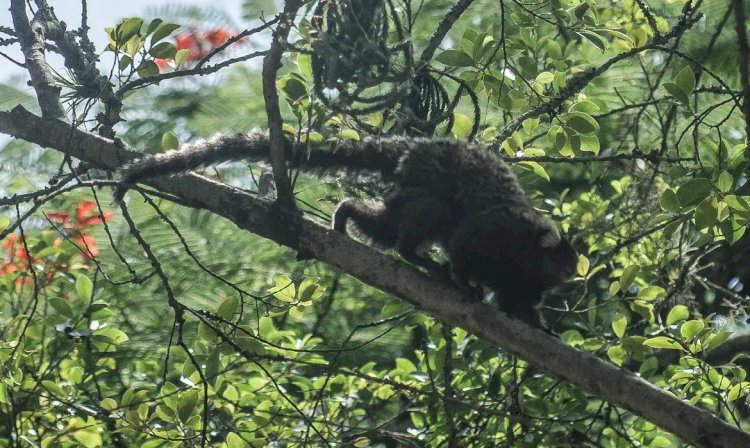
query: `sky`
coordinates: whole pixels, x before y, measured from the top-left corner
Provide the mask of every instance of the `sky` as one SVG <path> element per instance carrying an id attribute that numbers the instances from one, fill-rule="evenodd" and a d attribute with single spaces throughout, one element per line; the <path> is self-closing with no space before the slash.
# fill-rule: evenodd
<path id="1" fill-rule="evenodd" d="M 186 4 L 198 6 L 212 6 L 218 9 L 222 9 L 233 17 L 238 25 L 240 22 L 241 0 L 196 0 L 190 1 L 168 0 L 88 0 L 89 25 L 91 29 L 90 35 L 98 51 L 101 51 L 106 43 L 106 36 L 103 30 L 106 27 L 112 26 L 125 17 L 142 16 L 147 8 L 163 5 Z M 46 0 L 53 7 L 58 18 L 67 23 L 69 30 L 80 26 L 81 0 Z M 0 82 L 8 81 L 12 77 L 23 75 L 23 70 L 0 56 Z M 0 8 L 0 26 L 12 27 L 12 19 L 6 3 L 4 7 Z M 18 60 L 23 60 L 19 57 L 20 52 L 8 51 L 8 47 L 0 49 L 3 53 L 7 53 Z"/>

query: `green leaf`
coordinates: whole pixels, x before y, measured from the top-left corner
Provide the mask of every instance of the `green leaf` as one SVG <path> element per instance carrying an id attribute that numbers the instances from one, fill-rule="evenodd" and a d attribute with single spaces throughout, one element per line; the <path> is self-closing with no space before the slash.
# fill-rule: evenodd
<path id="1" fill-rule="evenodd" d="M 630 287 L 640 271 L 640 265 L 630 265 L 624 269 L 621 275 L 619 280 L 620 286 L 622 291 L 627 291 Z"/>
<path id="2" fill-rule="evenodd" d="M 530 161 L 523 161 L 518 163 L 518 166 L 525 168 L 531 171 L 538 176 L 546 180 L 546 181 L 550 181 L 550 177 L 546 171 L 539 163 Z"/>
<path id="3" fill-rule="evenodd" d="M 569 112 L 580 112 L 586 114 L 590 114 L 595 113 L 600 111 L 600 107 L 593 102 L 588 100 L 584 100 L 576 103 L 570 107 Z"/>
<path id="4" fill-rule="evenodd" d="M 611 296 L 615 296 L 617 294 L 621 291 L 621 286 L 619 281 L 615 281 L 610 284 L 608 291 Z"/>
<path id="5" fill-rule="evenodd" d="M 154 45 L 180 27 L 180 25 L 171 23 L 165 23 L 160 26 L 157 29 L 153 34 L 151 38 L 151 44 Z"/>
<path id="6" fill-rule="evenodd" d="M 153 33 L 163 22 L 163 20 L 159 18 L 155 18 L 149 23 L 146 31 L 146 35 L 149 35 Z"/>
<path id="7" fill-rule="evenodd" d="M 690 109 L 689 98 L 685 91 L 682 90 L 676 83 L 667 82 L 662 85 L 668 93 L 687 108 Z"/>
<path id="8" fill-rule="evenodd" d="M 659 286 L 648 286 L 639 291 L 638 298 L 644 300 L 655 300 L 666 296 L 666 290 Z"/>
<path id="9" fill-rule="evenodd" d="M 729 192 L 732 188 L 734 180 L 731 174 L 726 171 L 722 171 L 717 182 L 717 186 L 722 193 Z"/>
<path id="10" fill-rule="evenodd" d="M 671 189 L 666 189 L 661 195 L 659 201 L 660 205 L 663 210 L 674 213 L 678 213 L 680 210 L 680 202 L 678 197 L 676 193 Z"/>
<path id="11" fill-rule="evenodd" d="M 49 297 L 48 302 L 53 308 L 56 311 L 63 316 L 69 318 L 73 318 L 73 310 L 69 303 L 61 298 L 55 297 Z"/>
<path id="12" fill-rule="evenodd" d="M 199 392 L 196 390 L 188 390 L 180 395 L 178 400 L 177 407 L 176 411 L 180 421 L 185 422 L 189 419 L 195 410 L 200 396 Z"/>
<path id="13" fill-rule="evenodd" d="M 64 398 L 68 395 L 62 388 L 62 387 L 55 382 L 47 380 L 42 380 L 42 384 L 47 391 L 58 397 Z"/>
<path id="14" fill-rule="evenodd" d="M 317 146 L 322 144 L 324 140 L 323 135 L 314 131 L 309 132 L 305 132 L 301 133 L 300 138 L 301 143 L 308 143 L 312 145 L 316 145 Z"/>
<path id="15" fill-rule="evenodd" d="M 336 134 L 339 139 L 355 141 L 360 141 L 360 136 L 358 132 L 352 129 L 343 129 Z"/>
<path id="16" fill-rule="evenodd" d="M 76 279 L 75 285 L 75 289 L 78 297 L 84 300 L 90 300 L 93 295 L 93 284 L 91 280 L 87 276 L 83 275 L 78 275 Z"/>
<path id="17" fill-rule="evenodd" d="M 563 53 L 562 48 L 559 43 L 553 40 L 547 40 L 546 45 L 547 53 L 551 58 L 559 60 L 563 58 Z"/>
<path id="18" fill-rule="evenodd" d="M 220 350 L 213 350 L 206 359 L 204 363 L 204 375 L 209 383 L 210 384 L 215 387 L 219 372 L 221 368 L 220 355 L 221 357 Z"/>
<path id="19" fill-rule="evenodd" d="M 192 52 L 190 49 L 180 49 L 175 53 L 174 60 L 177 67 L 179 67 L 183 65 L 186 61 L 188 61 Z"/>
<path id="20" fill-rule="evenodd" d="M 605 341 L 601 338 L 588 338 L 583 341 L 582 347 L 584 350 L 593 351 L 600 349 L 604 345 Z"/>
<path id="21" fill-rule="evenodd" d="M 365 437 L 359 437 L 353 441 L 353 446 L 356 448 L 364 448 L 370 446 L 370 439 Z"/>
<path id="22" fill-rule="evenodd" d="M 743 196 L 727 195 L 724 199 L 727 205 L 733 209 L 742 212 L 746 211 L 750 211 L 750 196 Z"/>
<path id="23" fill-rule="evenodd" d="M 307 97 L 307 88 L 304 81 L 295 76 L 289 75 L 289 76 L 281 78 L 277 81 L 277 88 L 280 88 L 286 97 L 292 102 L 298 101 Z"/>
<path id="24" fill-rule="evenodd" d="M 78 442 L 85 448 L 96 448 L 102 446 L 102 439 L 100 434 L 98 425 L 90 418 L 90 422 L 91 426 L 88 426 L 84 428 L 73 432 L 73 438 Z"/>
<path id="25" fill-rule="evenodd" d="M 538 118 L 530 118 L 523 121 L 522 126 L 524 130 L 527 134 L 531 134 L 534 130 L 539 125 L 540 119 Z"/>
<path id="26" fill-rule="evenodd" d="M 680 328 L 680 332 L 683 337 L 686 341 L 689 341 L 704 329 L 705 323 L 701 320 L 691 320 L 682 324 Z"/>
<path id="27" fill-rule="evenodd" d="M 566 76 L 565 72 L 561 71 L 556 71 L 553 83 L 553 86 L 557 87 L 559 89 L 563 88 L 566 84 Z"/>
<path id="28" fill-rule="evenodd" d="M 695 178 L 687 181 L 680 186 L 677 191 L 677 196 L 682 207 L 687 207 L 695 205 L 705 198 L 711 193 L 712 189 L 710 181 L 705 178 Z"/>
<path id="29" fill-rule="evenodd" d="M 582 254 L 579 254 L 578 260 L 576 268 L 577 272 L 579 276 L 583 277 L 589 272 L 590 266 L 590 262 L 588 258 Z"/>
<path id="30" fill-rule="evenodd" d="M 454 118 L 453 125 L 451 130 L 451 134 L 455 137 L 461 139 L 465 138 L 469 136 L 472 130 L 473 124 L 473 120 L 464 114 L 458 113 L 454 113 Z"/>
<path id="31" fill-rule="evenodd" d="M 150 60 L 144 60 L 142 62 L 137 70 L 138 76 L 141 78 L 145 78 L 158 75 L 160 71 L 158 66 L 156 65 L 154 61 Z"/>
<path id="32" fill-rule="evenodd" d="M 180 144 L 178 137 L 172 132 L 165 132 L 162 136 L 161 141 L 161 145 L 162 149 L 167 150 L 171 150 L 179 148 Z"/>
<path id="33" fill-rule="evenodd" d="M 274 280 L 276 285 L 268 291 L 272 294 L 279 300 L 289 303 L 294 301 L 296 296 L 296 288 L 293 282 L 290 278 L 283 275 L 278 275 Z"/>
<path id="34" fill-rule="evenodd" d="M 150 48 L 149 53 L 150 55 L 156 58 L 165 59 L 170 59 L 175 57 L 176 51 L 176 47 L 173 43 L 169 42 L 160 42 Z"/>
<path id="35" fill-rule="evenodd" d="M 541 84 L 546 84 L 551 83 L 554 79 L 554 74 L 550 72 L 546 71 L 540 73 L 536 76 L 535 81 Z"/>
<path id="36" fill-rule="evenodd" d="M 703 200 L 696 208 L 694 214 L 694 219 L 696 226 L 700 230 L 709 228 L 714 226 L 718 220 L 718 210 L 715 205 L 713 200 L 710 197 Z"/>
<path id="37" fill-rule="evenodd" d="M 596 154 L 598 154 L 600 150 L 600 143 L 598 137 L 595 135 L 589 135 L 579 134 L 580 144 L 580 151 L 589 152 Z"/>
<path id="38" fill-rule="evenodd" d="M 571 128 L 577 132 L 583 134 L 590 134 L 599 131 L 599 126 L 595 119 L 586 113 L 580 112 L 570 112 L 565 114 L 560 118 Z"/>
<path id="39" fill-rule="evenodd" d="M 208 325 L 204 322 L 201 321 L 198 326 L 198 334 L 200 338 L 206 341 L 211 342 L 215 341 L 217 336 L 215 331 Z"/>
<path id="40" fill-rule="evenodd" d="M 706 351 L 712 350 L 724 343 L 729 337 L 731 333 L 727 331 L 720 331 L 715 334 L 711 336 L 706 346 Z"/>
<path id="41" fill-rule="evenodd" d="M 609 358 L 614 364 L 621 367 L 627 358 L 627 354 L 626 350 L 622 347 L 618 345 L 612 347 L 607 350 L 607 354 Z"/>
<path id="42" fill-rule="evenodd" d="M 225 320 L 232 321 L 239 307 L 240 302 L 238 296 L 230 296 L 225 299 L 219 306 L 217 312 L 218 315 Z"/>
<path id="43" fill-rule="evenodd" d="M 443 64 L 448 66 L 459 67 L 469 67 L 474 66 L 474 60 L 467 54 L 461 51 L 457 50 L 450 49 L 445 51 L 436 57 L 435 60 Z"/>
<path id="44" fill-rule="evenodd" d="M 122 54 L 118 63 L 118 67 L 120 71 L 124 71 L 125 70 L 132 65 L 133 61 L 132 57 L 126 54 Z"/>
<path id="45" fill-rule="evenodd" d="M 234 432 L 230 432 L 227 436 L 225 440 L 227 448 L 244 448 L 248 446 L 242 438 Z"/>
<path id="46" fill-rule="evenodd" d="M 308 79 L 312 79 L 312 57 L 308 54 L 303 54 L 301 53 L 296 56 L 295 62 L 301 75 Z"/>
<path id="47" fill-rule="evenodd" d="M 576 33 L 581 36 L 592 44 L 601 51 L 604 52 L 608 46 L 607 40 L 601 36 L 593 32 L 581 30 Z"/>
<path id="48" fill-rule="evenodd" d="M 118 45 L 121 45 L 127 42 L 138 33 L 143 22 L 143 19 L 139 18 L 125 18 L 120 24 L 115 27 L 114 31 L 116 40 Z"/>
<path id="49" fill-rule="evenodd" d="M 584 339 L 579 331 L 575 330 L 567 330 L 562 334 L 561 339 L 564 343 L 573 347 L 583 345 Z"/>
<path id="50" fill-rule="evenodd" d="M 675 323 L 688 318 L 689 316 L 689 311 L 687 307 L 683 305 L 675 305 L 669 312 L 666 321 L 666 325 L 671 325 Z"/>
<path id="51" fill-rule="evenodd" d="M 727 240 L 731 244 L 733 244 L 739 240 L 742 236 L 747 228 L 746 226 L 739 223 L 737 216 L 734 216 L 730 219 L 726 219 L 718 224 L 721 236 Z"/>
<path id="52" fill-rule="evenodd" d="M 324 288 L 317 284 L 313 278 L 308 278 L 303 280 L 298 288 L 299 292 L 298 296 L 301 302 L 308 302 L 320 298 L 324 292 Z"/>
<path id="53" fill-rule="evenodd" d="M 126 333 L 122 331 L 115 328 L 107 327 L 105 328 L 101 328 L 95 331 L 94 335 L 98 337 L 103 337 L 115 344 L 118 345 L 125 342 L 129 339 Z"/>
<path id="54" fill-rule="evenodd" d="M 611 323 L 613 331 L 618 338 L 622 338 L 624 336 L 628 323 L 628 319 L 624 314 L 616 313 Z"/>
<path id="55" fill-rule="evenodd" d="M 116 401 L 112 398 L 106 398 L 101 401 L 100 406 L 104 409 L 110 411 L 117 409 L 118 405 Z"/>
<path id="56" fill-rule="evenodd" d="M 10 222 L 10 221 L 9 217 L 5 216 L 0 216 L 0 231 L 4 230 L 5 229 L 9 226 Z"/>
<path id="57" fill-rule="evenodd" d="M 666 337 L 662 336 L 651 338 L 644 341 L 644 345 L 654 348 L 667 349 L 674 349 L 681 350 L 682 348 L 680 344 Z"/>
<path id="58" fill-rule="evenodd" d="M 684 93 L 689 96 L 694 90 L 696 85 L 696 81 L 695 76 L 693 72 L 690 67 L 684 67 L 678 74 L 676 78 L 676 84 L 680 89 Z"/>
<path id="59" fill-rule="evenodd" d="M 404 374 L 408 375 L 412 373 L 416 372 L 417 369 L 413 362 L 408 359 L 404 358 L 396 358 L 396 369 L 400 374 Z"/>

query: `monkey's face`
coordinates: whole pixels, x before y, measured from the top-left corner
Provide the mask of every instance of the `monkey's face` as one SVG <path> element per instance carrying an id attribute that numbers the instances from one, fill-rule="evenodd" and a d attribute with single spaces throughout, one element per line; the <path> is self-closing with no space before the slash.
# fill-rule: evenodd
<path id="1" fill-rule="evenodd" d="M 542 250 L 542 254 L 540 266 L 545 288 L 549 288 L 565 282 L 575 274 L 578 259 L 578 255 L 566 239 L 562 238 L 555 247 Z"/>

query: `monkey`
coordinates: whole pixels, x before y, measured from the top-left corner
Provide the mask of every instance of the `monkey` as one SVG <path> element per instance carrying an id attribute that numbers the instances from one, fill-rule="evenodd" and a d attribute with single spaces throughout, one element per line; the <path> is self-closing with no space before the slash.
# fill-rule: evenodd
<path id="1" fill-rule="evenodd" d="M 397 137 L 365 137 L 360 142 L 345 141 L 329 150 L 311 149 L 286 141 L 287 158 L 292 166 L 327 171 L 338 169 L 355 172 L 366 170 L 379 172 L 393 187 L 381 200 L 354 198 L 344 199 L 334 211 L 333 230 L 346 233 L 349 228 L 381 248 L 393 248 L 407 261 L 426 268 L 430 274 L 444 267 L 425 254 L 434 246 L 441 247 L 448 262 L 447 271 L 459 285 L 478 284 L 494 292 L 499 310 L 543 329 L 536 307 L 541 301 L 543 292 L 566 281 L 574 275 L 578 258 L 577 253 L 552 222 L 531 204 L 514 173 L 500 155 L 474 144 L 447 138 Z M 128 187 L 142 180 L 185 172 L 200 166 L 231 160 L 266 158 L 269 146 L 268 137 L 257 132 L 251 134 L 219 137 L 155 156 L 140 159 L 122 169 L 121 186 L 113 194 L 119 201 Z"/>

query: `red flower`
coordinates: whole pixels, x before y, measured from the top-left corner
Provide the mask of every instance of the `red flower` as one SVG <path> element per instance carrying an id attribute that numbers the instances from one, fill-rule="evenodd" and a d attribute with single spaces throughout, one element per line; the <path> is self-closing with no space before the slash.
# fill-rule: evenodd
<path id="1" fill-rule="evenodd" d="M 8 254 L 11 258 L 13 254 L 13 249 L 20 238 L 17 234 L 10 234 L 5 237 L 2 243 L 3 247 Z"/>
<path id="2" fill-rule="evenodd" d="M 66 233 L 78 244 L 84 257 L 90 259 L 98 255 L 98 251 L 95 245 L 95 240 L 93 236 L 87 235 L 84 231 L 87 227 L 109 221 L 111 217 L 111 211 L 106 210 L 99 214 L 96 202 L 91 200 L 86 200 L 78 203 L 75 208 L 75 221 L 71 223 L 70 218 L 70 213 L 60 211 L 47 213 L 47 217 L 52 221 L 61 224 Z M 55 244 L 60 244 L 56 240 Z"/>
<path id="3" fill-rule="evenodd" d="M 47 217 L 52 221 L 66 226 L 70 218 L 70 214 L 66 212 L 49 212 L 51 213 L 47 213 Z"/>
<path id="4" fill-rule="evenodd" d="M 96 202 L 90 200 L 88 201 L 80 201 L 76 207 L 76 222 L 75 229 L 82 230 L 86 227 L 96 224 L 102 223 L 104 221 L 108 221 L 111 217 L 111 211 L 103 211 L 103 215 L 99 215 L 98 210 L 94 210 L 94 214 L 86 214 L 96 208 Z"/>
<path id="5" fill-rule="evenodd" d="M 211 31 L 206 32 L 204 35 L 205 39 L 209 41 L 214 49 L 215 48 L 223 44 L 228 40 L 230 36 L 228 32 L 223 28 L 218 28 L 218 29 Z"/>
<path id="6" fill-rule="evenodd" d="M 194 31 L 190 31 L 185 34 L 175 36 L 175 45 L 177 50 L 190 50 L 190 54 L 187 59 L 188 61 L 195 62 L 200 60 L 206 56 L 214 49 L 224 44 L 231 37 L 231 33 L 221 26 L 213 30 L 202 32 Z M 167 61 L 160 59 L 155 59 L 154 61 L 160 69 L 166 69 L 168 66 Z"/>

